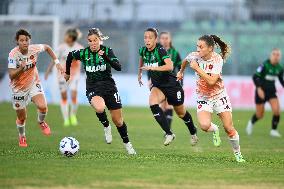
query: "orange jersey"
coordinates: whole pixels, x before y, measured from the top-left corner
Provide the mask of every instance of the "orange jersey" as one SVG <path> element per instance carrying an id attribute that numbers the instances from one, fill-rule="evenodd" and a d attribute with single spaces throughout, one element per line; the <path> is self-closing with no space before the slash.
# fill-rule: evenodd
<path id="1" fill-rule="evenodd" d="M 35 82 L 39 82 L 39 78 L 38 71 L 36 66 L 39 53 L 44 51 L 44 45 L 40 44 L 36 44 L 32 45 L 29 45 L 28 50 L 28 54 L 24 55 L 20 52 L 19 47 L 14 47 L 9 54 L 8 61 L 8 68 L 10 68 L 14 69 L 19 68 L 22 62 L 26 62 L 26 65 L 23 72 L 20 73 L 17 78 L 12 79 L 10 85 L 13 91 L 14 92 L 25 91 L 31 88 L 31 87 Z"/>
<path id="2" fill-rule="evenodd" d="M 186 58 L 187 61 L 190 62 L 194 60 L 196 60 L 200 68 L 206 73 L 210 75 L 211 74 L 219 74 L 220 76 L 218 80 L 213 86 L 208 84 L 207 82 L 196 73 L 197 80 L 196 81 L 197 86 L 196 91 L 198 96 L 204 97 L 210 99 L 214 98 L 217 95 L 223 92 L 225 88 L 224 87 L 224 83 L 222 77 L 222 72 L 223 60 L 220 54 L 214 52 L 211 58 L 211 59 L 205 61 L 199 56 L 198 52 L 191 52 Z"/>
<path id="3" fill-rule="evenodd" d="M 75 50 L 79 50 L 84 48 L 83 46 L 78 43 L 75 42 L 73 46 L 71 47 L 69 46 L 65 43 L 63 43 L 60 45 L 59 46 L 56 53 L 62 66 L 65 71 L 66 69 L 66 60 L 69 53 Z M 70 75 L 72 80 L 73 77 L 72 76 L 76 76 L 75 75 L 80 73 L 81 63 L 80 61 L 76 60 L 75 59 L 72 63 L 72 67 Z"/>

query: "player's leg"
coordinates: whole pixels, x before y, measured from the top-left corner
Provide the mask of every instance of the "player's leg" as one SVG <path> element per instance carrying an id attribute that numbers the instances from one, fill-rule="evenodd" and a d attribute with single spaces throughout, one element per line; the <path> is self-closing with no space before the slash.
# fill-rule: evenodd
<path id="1" fill-rule="evenodd" d="M 71 90 L 71 103 L 70 118 L 70 123 L 75 126 L 78 124 L 78 121 L 76 116 L 78 107 L 77 92 L 77 90 Z"/>
<path id="2" fill-rule="evenodd" d="M 64 127 L 66 127 L 70 126 L 69 111 L 69 107 L 67 95 L 67 90 L 63 91 L 61 91 L 61 100 L 60 105 L 61 111 L 64 121 Z"/>
<path id="3" fill-rule="evenodd" d="M 165 100 L 159 104 L 161 105 L 160 106 L 164 113 L 168 121 L 168 123 L 171 130 L 171 126 L 173 115 L 173 106 L 168 104 L 167 100 Z"/>
<path id="4" fill-rule="evenodd" d="M 234 127 L 233 125 L 232 114 L 230 111 L 225 111 L 218 114 L 218 115 L 222 122 L 225 130 L 228 136 L 237 162 L 245 162 L 240 151 L 239 137 L 238 133 Z"/>
<path id="5" fill-rule="evenodd" d="M 198 141 L 197 132 L 197 130 L 195 126 L 191 115 L 186 109 L 184 105 L 182 104 L 183 105 L 174 106 L 174 109 L 179 118 L 181 118 L 184 122 L 188 129 L 191 135 L 191 143 L 192 145 L 196 145 Z"/>
<path id="6" fill-rule="evenodd" d="M 34 95 L 30 95 L 33 97 L 31 97 L 34 104 L 36 105 L 38 114 L 38 122 L 43 134 L 48 136 L 49 134 L 50 136 L 51 132 L 50 128 L 46 122 L 45 123 L 45 118 L 48 110 L 47 105 L 47 103 L 45 97 L 43 93 L 39 93 L 39 94 Z"/>
<path id="7" fill-rule="evenodd" d="M 27 117 L 26 108 L 22 109 L 17 109 L 16 112 L 17 115 L 16 124 L 18 130 L 19 136 L 19 146 L 22 147 L 26 147 L 28 146 L 26 141 L 25 128 L 25 124 Z"/>
<path id="8" fill-rule="evenodd" d="M 110 113 L 112 118 L 113 123 L 116 125 L 119 135 L 120 133 L 121 139 L 122 139 L 126 149 L 128 153 L 128 154 L 132 155 L 136 154 L 136 153 L 130 141 L 129 140 L 127 128 L 127 126 L 123 119 L 122 113 L 122 109 L 120 108 L 118 109 L 110 109 Z"/>
<path id="9" fill-rule="evenodd" d="M 70 83 L 69 88 L 71 91 L 71 102 L 70 119 L 70 123 L 75 126 L 78 124 L 78 121 L 76 116 L 78 107 L 77 96 L 77 91 L 80 75 L 81 74 L 76 74 L 73 79 Z"/>
<path id="10" fill-rule="evenodd" d="M 281 137 L 281 135 L 278 131 L 277 129 L 280 119 L 280 107 L 278 98 L 276 97 L 277 98 L 272 98 L 269 100 L 269 104 L 270 103 L 273 115 L 272 120 L 272 128 L 270 132 L 270 135 L 274 137 Z"/>
<path id="11" fill-rule="evenodd" d="M 255 93 L 255 97 L 256 111 L 255 113 L 248 122 L 247 124 L 246 131 L 247 134 L 250 135 L 252 134 L 254 125 L 257 121 L 263 118 L 265 110 L 265 105 L 266 99 L 261 99 L 258 94 L 256 90 Z"/>
<path id="12" fill-rule="evenodd" d="M 107 115 L 105 111 L 105 100 L 100 96 L 94 96 L 89 100 L 91 105 L 94 109 L 95 109 L 97 117 L 104 127 L 105 137 L 106 143 L 109 144 L 112 142 L 111 127 L 108 120 Z"/>
<path id="13" fill-rule="evenodd" d="M 167 145 L 174 140 L 175 136 L 171 131 L 167 120 L 165 115 L 161 108 L 160 109 L 159 105 L 164 99 L 165 101 L 165 96 L 161 90 L 156 87 L 153 87 L 151 90 L 149 98 L 149 102 L 150 108 L 155 119 L 164 131 L 166 134 L 166 139 L 164 143 L 164 145 Z"/>

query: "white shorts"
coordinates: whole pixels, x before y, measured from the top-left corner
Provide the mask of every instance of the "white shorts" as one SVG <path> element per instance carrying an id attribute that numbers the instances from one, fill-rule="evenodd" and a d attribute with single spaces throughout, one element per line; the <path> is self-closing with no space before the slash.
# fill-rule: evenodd
<path id="1" fill-rule="evenodd" d="M 72 91 L 77 91 L 79 81 L 80 77 L 80 74 L 76 74 L 75 76 L 72 76 L 68 82 L 66 82 L 64 77 L 59 77 L 58 79 L 60 92 L 66 92 L 69 88 Z"/>
<path id="2" fill-rule="evenodd" d="M 205 97 L 201 97 L 201 96 L 197 98 L 197 112 L 205 111 L 208 112 L 213 113 L 214 111 L 218 114 L 227 111 L 232 112 L 232 108 L 229 96 L 228 96 L 226 91 L 223 91 L 223 92 L 219 94 L 215 97 L 213 99 L 209 99 Z"/>
<path id="3" fill-rule="evenodd" d="M 35 82 L 31 87 L 29 90 L 25 91 L 12 92 L 12 99 L 13 107 L 15 110 L 24 109 L 28 104 L 31 100 L 31 98 L 39 94 L 43 94 L 44 96 L 44 92 L 40 82 Z"/>

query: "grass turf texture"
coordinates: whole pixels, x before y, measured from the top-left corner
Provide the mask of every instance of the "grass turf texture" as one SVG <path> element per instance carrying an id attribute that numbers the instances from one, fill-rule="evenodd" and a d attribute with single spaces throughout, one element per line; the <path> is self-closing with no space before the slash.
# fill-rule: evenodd
<path id="1" fill-rule="evenodd" d="M 222 144 L 219 148 L 213 146 L 211 133 L 204 133 L 199 129 L 199 144 L 194 148 L 190 144 L 188 131 L 183 122 L 174 116 L 173 129 L 177 137 L 173 143 L 166 147 L 162 145 L 164 140 L 162 131 L 152 116 L 150 110 L 146 108 L 137 108 L 127 107 L 123 109 L 125 120 L 128 126 L 129 135 L 138 155 L 133 157 L 127 155 L 115 127 L 112 130 L 114 139 L 111 145 L 107 145 L 104 140 L 103 127 L 97 120 L 94 110 L 88 106 L 80 106 L 78 114 L 79 125 L 75 127 L 64 128 L 59 106 L 49 105 L 47 120 L 52 130 L 52 136 L 46 137 L 42 135 L 36 123 L 36 110 L 34 105 L 28 106 L 28 119 L 26 125 L 26 134 L 29 147 L 24 149 L 18 147 L 17 132 L 15 124 L 15 113 L 10 104 L 3 102 L 0 106 L 0 115 L 1 119 L 0 126 L 0 188 L 58 188 L 62 189 L 69 188 L 93 188 L 112 189 L 127 188 L 161 188 L 165 189 L 182 188 L 259 188 L 284 188 L 284 140 L 269 137 L 271 118 L 271 113 L 267 112 L 264 119 L 257 123 L 252 137 L 247 137 L 244 131 L 247 121 L 252 115 L 252 111 L 234 111 L 233 115 L 235 126 L 240 133 L 242 152 L 248 163 L 242 164 L 235 162 L 231 148 L 223 128 L 221 132 Z M 66 136 L 74 136 L 80 143 L 80 153 L 71 158 L 63 157 L 58 150 L 60 140 Z M 280 123 L 280 132 L 284 133 L 284 124 L 283 119 Z M 191 110 L 192 115 L 196 121 L 196 110 Z M 214 116 L 214 122 L 221 125 L 220 121 Z"/>

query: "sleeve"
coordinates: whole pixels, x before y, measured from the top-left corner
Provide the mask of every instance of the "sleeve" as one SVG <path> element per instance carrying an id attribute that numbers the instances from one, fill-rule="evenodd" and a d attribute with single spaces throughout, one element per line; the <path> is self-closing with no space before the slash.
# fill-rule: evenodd
<path id="1" fill-rule="evenodd" d="M 180 70 L 181 66 L 182 60 L 179 53 L 177 52 L 175 63 L 175 64 Z"/>
<path id="2" fill-rule="evenodd" d="M 253 76 L 253 81 L 256 87 L 258 87 L 262 86 L 263 81 L 262 77 L 265 71 L 265 67 L 263 63 L 262 65 L 261 65 L 257 68 L 256 72 Z"/>
<path id="3" fill-rule="evenodd" d="M 143 57 L 143 48 L 142 46 L 139 50 L 139 56 L 142 57 Z"/>
<path id="4" fill-rule="evenodd" d="M 17 68 L 17 63 L 14 57 L 10 56 L 8 58 L 8 68 L 12 68 L 13 69 Z"/>
<path id="5" fill-rule="evenodd" d="M 106 50 L 103 56 L 103 57 L 111 66 L 113 68 L 118 71 L 121 71 L 121 64 L 120 64 L 118 59 L 115 55 L 112 49 L 110 48 L 106 48 Z"/>
<path id="6" fill-rule="evenodd" d="M 66 59 L 66 69 L 65 73 L 68 75 L 70 75 L 70 71 L 71 65 L 73 61 L 74 57 L 73 59 L 73 53 L 71 52 L 69 52 Z"/>
<path id="7" fill-rule="evenodd" d="M 44 52 L 45 50 L 45 45 L 43 44 L 39 44 L 35 45 L 37 52 L 38 53 Z"/>
<path id="8" fill-rule="evenodd" d="M 284 86 L 284 71 L 282 68 L 282 70 L 278 76 L 280 82 L 283 88 Z"/>
<path id="9" fill-rule="evenodd" d="M 190 63 L 191 61 L 196 60 L 199 58 L 193 53 L 189 53 L 185 59 L 186 61 Z"/>
<path id="10" fill-rule="evenodd" d="M 70 54 L 71 53 L 72 58 L 78 60 L 82 60 L 83 59 L 84 49 L 79 49 L 81 50 L 75 50 L 69 53 Z"/>
<path id="11" fill-rule="evenodd" d="M 162 60 L 164 60 L 168 58 L 170 58 L 170 57 L 167 52 L 163 47 L 160 47 L 158 50 L 159 56 L 160 56 Z"/>

